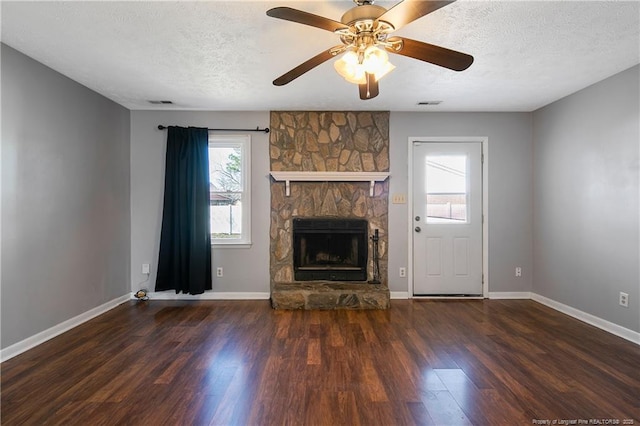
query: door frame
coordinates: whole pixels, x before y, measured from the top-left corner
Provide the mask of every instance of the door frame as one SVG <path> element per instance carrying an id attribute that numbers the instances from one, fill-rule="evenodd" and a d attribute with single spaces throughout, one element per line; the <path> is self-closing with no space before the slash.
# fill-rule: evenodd
<path id="1" fill-rule="evenodd" d="M 488 297 L 489 280 L 488 259 L 489 224 L 488 205 L 488 137 L 468 136 L 449 136 L 439 137 L 432 136 L 428 137 L 408 137 L 408 155 L 407 159 L 408 167 L 408 222 L 407 232 L 408 238 L 408 263 L 407 267 L 408 289 L 409 298 L 455 298 L 457 297 L 439 296 L 414 296 L 413 267 L 413 240 L 414 236 L 413 227 L 413 184 L 414 176 L 413 164 L 414 142 L 437 143 L 468 143 L 472 142 L 481 143 L 482 190 L 482 213 L 483 217 L 482 232 L 482 298 Z M 472 297 L 465 297 L 465 299 L 472 299 Z"/>

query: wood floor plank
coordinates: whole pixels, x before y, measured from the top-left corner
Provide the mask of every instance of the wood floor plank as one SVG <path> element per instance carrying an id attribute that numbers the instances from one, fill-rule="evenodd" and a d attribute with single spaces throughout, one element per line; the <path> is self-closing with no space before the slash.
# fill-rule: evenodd
<path id="1" fill-rule="evenodd" d="M 640 424 L 640 347 L 532 301 L 516 300 L 441 301 L 425 300 L 394 300 L 389 311 L 273 311 L 267 301 L 151 301 L 125 304 L 1 364 L 0 421 L 3 425 L 123 425 L 446 425 L 528 425 L 537 419 L 612 419 Z"/>
<path id="2" fill-rule="evenodd" d="M 437 426 L 433 419 L 429 416 L 428 412 L 425 406 L 422 402 L 408 402 L 407 406 L 412 416 L 413 423 L 417 425 L 432 426 Z"/>
<path id="3" fill-rule="evenodd" d="M 322 357 L 321 358 L 320 339 L 309 339 L 308 343 L 307 352 L 307 364 L 312 365 L 320 365 Z"/>
<path id="4" fill-rule="evenodd" d="M 435 423 L 439 425 L 464 426 L 472 424 L 449 391 L 435 391 L 433 392 L 428 392 L 422 401 L 427 410 L 429 416 L 433 419 Z"/>

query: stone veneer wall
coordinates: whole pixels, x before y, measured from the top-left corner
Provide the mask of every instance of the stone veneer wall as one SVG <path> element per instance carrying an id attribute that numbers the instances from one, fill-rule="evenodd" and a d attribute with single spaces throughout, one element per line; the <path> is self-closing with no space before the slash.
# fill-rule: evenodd
<path id="1" fill-rule="evenodd" d="M 272 181 L 271 186 L 270 265 L 272 305 L 276 308 L 294 309 L 377 308 L 388 308 L 389 304 L 387 247 L 388 241 L 388 192 L 389 182 L 375 183 L 374 196 L 369 196 L 369 182 L 291 182 L 290 197 L 285 196 L 285 183 Z M 389 172 L 389 112 L 293 112 L 273 111 L 270 116 L 270 167 L 272 171 L 314 171 Z M 381 284 L 323 281 L 293 281 L 292 219 L 297 217 L 319 217 L 364 218 L 369 221 L 369 236 L 373 235 L 374 229 L 379 229 L 379 265 Z M 373 276 L 372 242 L 369 241 L 368 278 Z"/>

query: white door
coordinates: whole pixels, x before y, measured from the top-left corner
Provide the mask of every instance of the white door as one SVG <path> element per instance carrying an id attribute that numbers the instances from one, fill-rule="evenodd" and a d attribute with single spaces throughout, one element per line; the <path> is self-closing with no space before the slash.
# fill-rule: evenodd
<path id="1" fill-rule="evenodd" d="M 481 296 L 483 288 L 482 275 L 482 142 L 413 142 L 413 288 L 414 295 L 450 296 L 454 295 Z"/>

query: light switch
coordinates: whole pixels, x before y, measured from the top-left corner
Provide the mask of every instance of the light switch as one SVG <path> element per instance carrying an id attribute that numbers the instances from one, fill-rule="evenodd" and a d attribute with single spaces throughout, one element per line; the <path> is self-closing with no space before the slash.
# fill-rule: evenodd
<path id="1" fill-rule="evenodd" d="M 401 193 L 399 194 L 393 194 L 392 197 L 392 204 L 406 204 L 406 194 Z"/>

